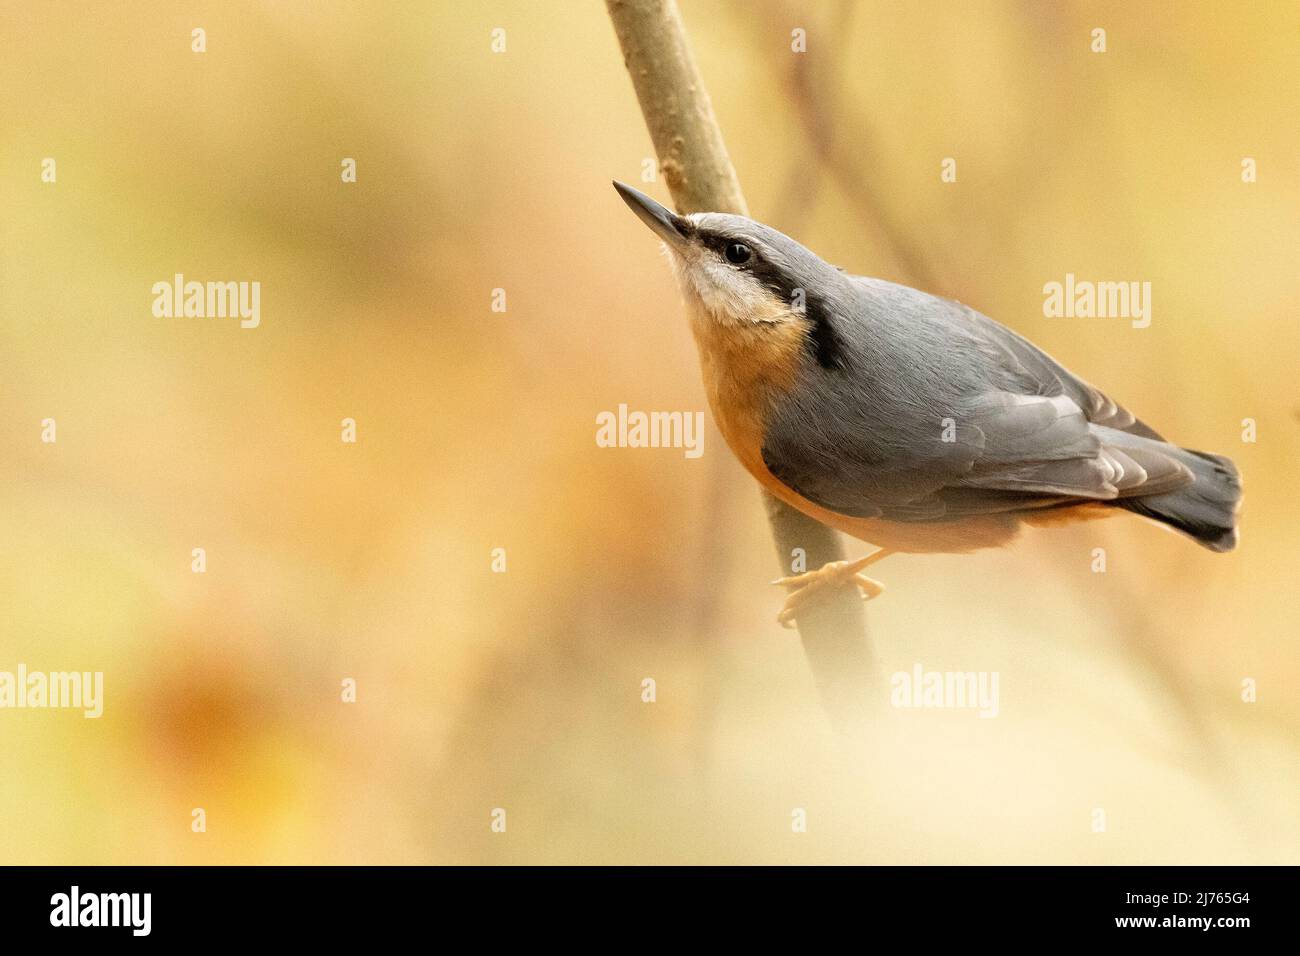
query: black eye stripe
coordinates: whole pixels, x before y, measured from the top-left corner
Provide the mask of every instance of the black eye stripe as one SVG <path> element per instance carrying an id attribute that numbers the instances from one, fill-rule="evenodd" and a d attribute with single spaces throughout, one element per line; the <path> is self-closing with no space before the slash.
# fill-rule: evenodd
<path id="1" fill-rule="evenodd" d="M 756 275 L 759 279 L 779 293 L 780 290 L 764 279 L 764 275 L 775 275 L 775 270 L 763 257 L 757 247 L 752 243 L 736 236 L 701 231 L 697 232 L 700 241 L 709 249 L 731 264 L 740 267 Z M 731 257 L 728 252 L 729 248 L 736 245 L 745 247 L 749 255 L 739 261 Z"/>
<path id="2" fill-rule="evenodd" d="M 698 237 L 703 244 L 712 251 L 720 255 L 725 255 L 725 250 L 729 244 L 744 242 L 740 239 L 732 236 L 698 230 Z"/>

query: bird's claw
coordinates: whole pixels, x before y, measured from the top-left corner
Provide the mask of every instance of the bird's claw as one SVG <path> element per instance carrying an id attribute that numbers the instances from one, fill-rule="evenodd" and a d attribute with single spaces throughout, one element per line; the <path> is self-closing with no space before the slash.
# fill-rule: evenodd
<path id="1" fill-rule="evenodd" d="M 799 609 L 810 607 L 824 599 L 827 595 L 852 584 L 861 590 L 863 600 L 870 600 L 880 595 L 885 589 L 882 583 L 863 574 L 858 570 L 865 564 L 861 561 L 838 561 L 830 563 L 815 571 L 778 578 L 770 583 L 789 588 L 791 592 L 777 617 L 778 623 L 789 630 L 795 627 Z"/>

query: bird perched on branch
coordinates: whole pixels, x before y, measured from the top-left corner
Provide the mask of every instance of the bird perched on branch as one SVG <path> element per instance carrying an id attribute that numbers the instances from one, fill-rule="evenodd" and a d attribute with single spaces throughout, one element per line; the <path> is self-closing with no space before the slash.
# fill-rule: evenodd
<path id="1" fill-rule="evenodd" d="M 789 627 L 800 609 L 828 589 L 855 583 L 869 599 L 884 589 L 861 571 L 894 552 L 965 552 L 1008 544 L 1022 526 L 1058 523 L 1128 511 L 1170 526 L 1215 552 L 1235 547 L 1241 488 L 1237 470 L 1229 458 L 1176 446 L 1016 333 L 965 305 L 890 282 L 846 274 L 787 236 L 749 218 L 715 212 L 679 216 L 639 191 L 615 181 L 615 187 L 633 212 L 663 240 L 687 303 L 710 405 L 721 433 L 742 464 L 776 497 L 813 518 L 879 548 L 869 556 L 774 581 L 793 590 L 778 618 Z"/>

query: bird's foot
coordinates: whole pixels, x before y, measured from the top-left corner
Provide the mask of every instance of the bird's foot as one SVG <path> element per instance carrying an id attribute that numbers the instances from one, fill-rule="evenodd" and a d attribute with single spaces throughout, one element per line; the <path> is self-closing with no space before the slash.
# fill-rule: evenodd
<path id="1" fill-rule="evenodd" d="M 869 600 L 880 595 L 885 589 L 882 583 L 861 573 L 862 569 L 884 557 L 888 552 L 882 550 L 855 561 L 833 561 L 814 571 L 776 579 L 771 583 L 792 589 L 777 618 L 778 622 L 787 628 L 794 628 L 799 611 L 815 605 L 845 586 L 853 585 L 860 589 L 864 600 Z"/>

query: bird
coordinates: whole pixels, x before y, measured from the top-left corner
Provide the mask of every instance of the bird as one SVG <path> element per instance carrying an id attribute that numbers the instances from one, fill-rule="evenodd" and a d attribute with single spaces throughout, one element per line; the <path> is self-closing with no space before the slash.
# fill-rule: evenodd
<path id="1" fill-rule="evenodd" d="M 777 619 L 792 628 L 800 613 L 840 587 L 856 585 L 867 601 L 882 593 L 885 585 L 862 572 L 894 553 L 963 553 L 1008 545 L 1024 526 L 1049 526 L 1128 512 L 1170 527 L 1215 553 L 1237 546 L 1241 488 L 1240 472 L 1228 457 L 1177 446 L 1013 330 L 961 303 L 878 278 L 853 275 L 827 262 L 791 237 L 746 216 L 714 212 L 679 215 L 643 193 L 615 180 L 617 193 L 662 242 L 687 307 L 710 410 L 728 446 L 746 470 L 775 497 L 810 517 L 876 548 L 866 556 L 775 580 L 790 591 Z"/>

